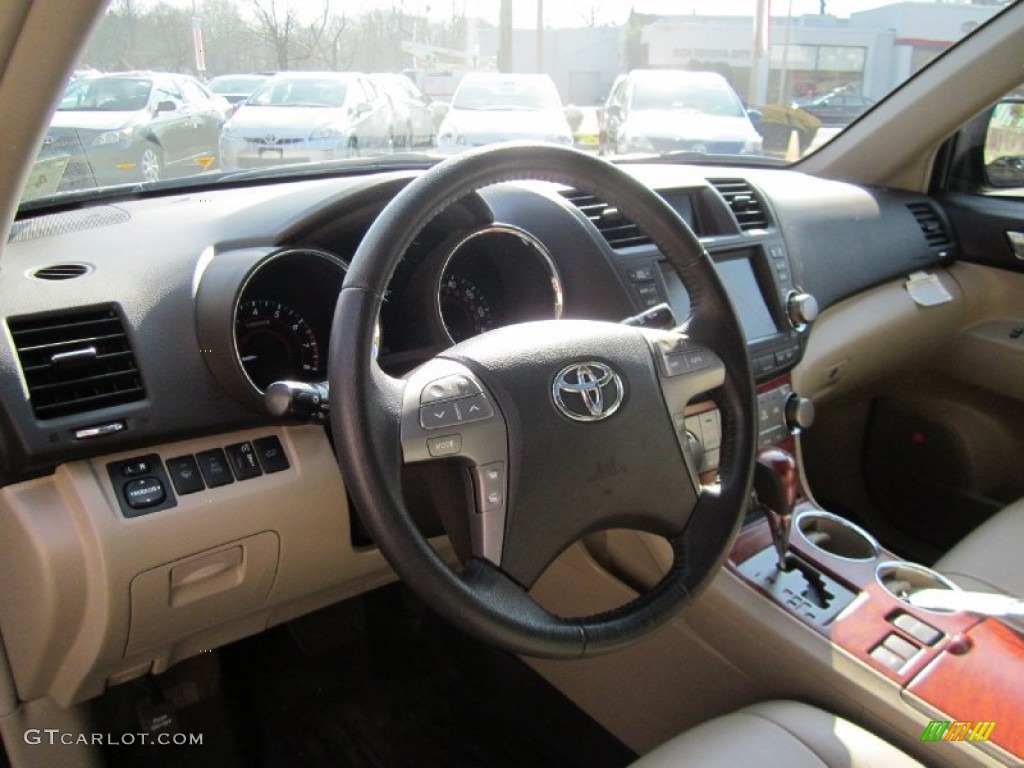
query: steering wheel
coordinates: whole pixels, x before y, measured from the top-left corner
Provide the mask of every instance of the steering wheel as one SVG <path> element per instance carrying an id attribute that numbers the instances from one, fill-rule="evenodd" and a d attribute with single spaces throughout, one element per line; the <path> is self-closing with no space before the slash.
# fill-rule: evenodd
<path id="1" fill-rule="evenodd" d="M 609 652 L 635 641 L 668 620 L 706 584 L 722 562 L 741 521 L 748 500 L 755 453 L 755 395 L 743 332 L 712 263 L 691 229 L 658 195 L 610 163 L 571 149 L 554 146 L 510 145 L 470 151 L 443 161 L 404 187 L 377 217 L 353 257 L 336 306 L 329 359 L 330 415 L 337 455 L 354 503 L 382 553 L 406 584 L 450 622 L 504 649 L 529 655 L 566 658 Z M 518 180 L 545 180 L 600 194 L 649 235 L 680 276 L 691 298 L 691 315 L 674 331 L 657 331 L 606 322 L 574 320 L 540 321 L 495 329 L 451 347 L 400 380 L 385 374 L 375 362 L 375 328 L 381 301 L 396 266 L 411 242 L 439 213 L 468 194 L 492 184 Z M 627 604 L 603 614 L 581 618 L 555 617 L 534 601 L 528 591 L 549 563 L 583 535 L 611 528 L 632 528 L 665 536 L 674 551 L 674 563 L 659 584 Z M 474 498 L 468 509 L 473 552 L 461 570 L 451 569 L 417 530 L 400 491 L 403 463 L 460 460 L 473 476 Z M 691 398 L 708 392 L 721 412 L 720 486 L 701 487 L 676 425 Z"/>

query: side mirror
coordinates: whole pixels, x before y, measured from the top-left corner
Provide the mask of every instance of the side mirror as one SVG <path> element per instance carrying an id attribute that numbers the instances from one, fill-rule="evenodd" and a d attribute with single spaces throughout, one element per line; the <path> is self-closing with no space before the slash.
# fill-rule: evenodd
<path id="1" fill-rule="evenodd" d="M 612 104 L 606 107 L 606 113 L 607 117 L 615 119 L 621 119 L 623 116 L 623 109 L 621 105 L 617 104 Z"/>
<path id="2" fill-rule="evenodd" d="M 753 124 L 756 126 L 760 123 L 763 118 L 763 114 L 760 110 L 752 108 L 747 110 L 747 114 Z"/>
<path id="3" fill-rule="evenodd" d="M 989 119 L 985 138 L 984 155 L 984 168 L 988 183 L 995 187 L 1008 188 L 1024 188 L 1024 100 L 1013 98 L 1000 102 L 993 110 Z"/>
<path id="4" fill-rule="evenodd" d="M 156 113 L 168 112 L 172 112 L 177 111 L 178 108 L 175 102 L 168 100 L 159 101 L 156 107 Z"/>
<path id="5" fill-rule="evenodd" d="M 365 115 L 373 111 L 372 105 L 366 102 L 361 102 L 355 105 L 355 115 L 360 116 Z"/>

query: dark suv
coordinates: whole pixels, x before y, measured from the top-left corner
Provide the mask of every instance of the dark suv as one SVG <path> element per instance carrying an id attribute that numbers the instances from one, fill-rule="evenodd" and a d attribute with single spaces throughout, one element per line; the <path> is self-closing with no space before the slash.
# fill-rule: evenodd
<path id="1" fill-rule="evenodd" d="M 229 105 L 192 77 L 148 72 L 93 75 L 76 80 L 67 87 L 44 139 L 36 166 L 47 170 L 35 179 L 40 193 L 78 189 L 135 181 L 155 181 L 166 176 L 183 176 L 204 171 L 216 165 L 219 133 Z"/>

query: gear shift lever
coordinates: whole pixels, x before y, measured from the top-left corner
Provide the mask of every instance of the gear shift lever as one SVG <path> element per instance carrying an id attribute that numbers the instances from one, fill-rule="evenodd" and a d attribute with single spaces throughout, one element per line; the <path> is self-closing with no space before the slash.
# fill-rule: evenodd
<path id="1" fill-rule="evenodd" d="M 796 463 L 792 455 L 781 449 L 772 447 L 763 449 L 758 455 L 755 467 L 754 488 L 758 500 L 761 505 L 769 525 L 773 541 L 778 557 L 778 568 L 782 571 L 788 570 L 787 559 L 792 512 L 797 499 L 798 477 Z"/>

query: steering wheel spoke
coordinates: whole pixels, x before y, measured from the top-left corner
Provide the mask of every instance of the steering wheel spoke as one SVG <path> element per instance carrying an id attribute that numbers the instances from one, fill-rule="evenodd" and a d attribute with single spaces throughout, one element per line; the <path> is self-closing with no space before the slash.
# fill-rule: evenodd
<path id="1" fill-rule="evenodd" d="M 412 372 L 406 381 L 402 407 L 401 432 L 403 459 L 406 463 L 453 460 L 468 464 L 472 471 L 474 487 L 474 507 L 469 513 L 473 555 L 500 567 L 502 559 L 508 491 L 508 441 L 505 421 L 493 395 L 476 375 L 465 366 L 452 360 L 436 358 Z"/>

